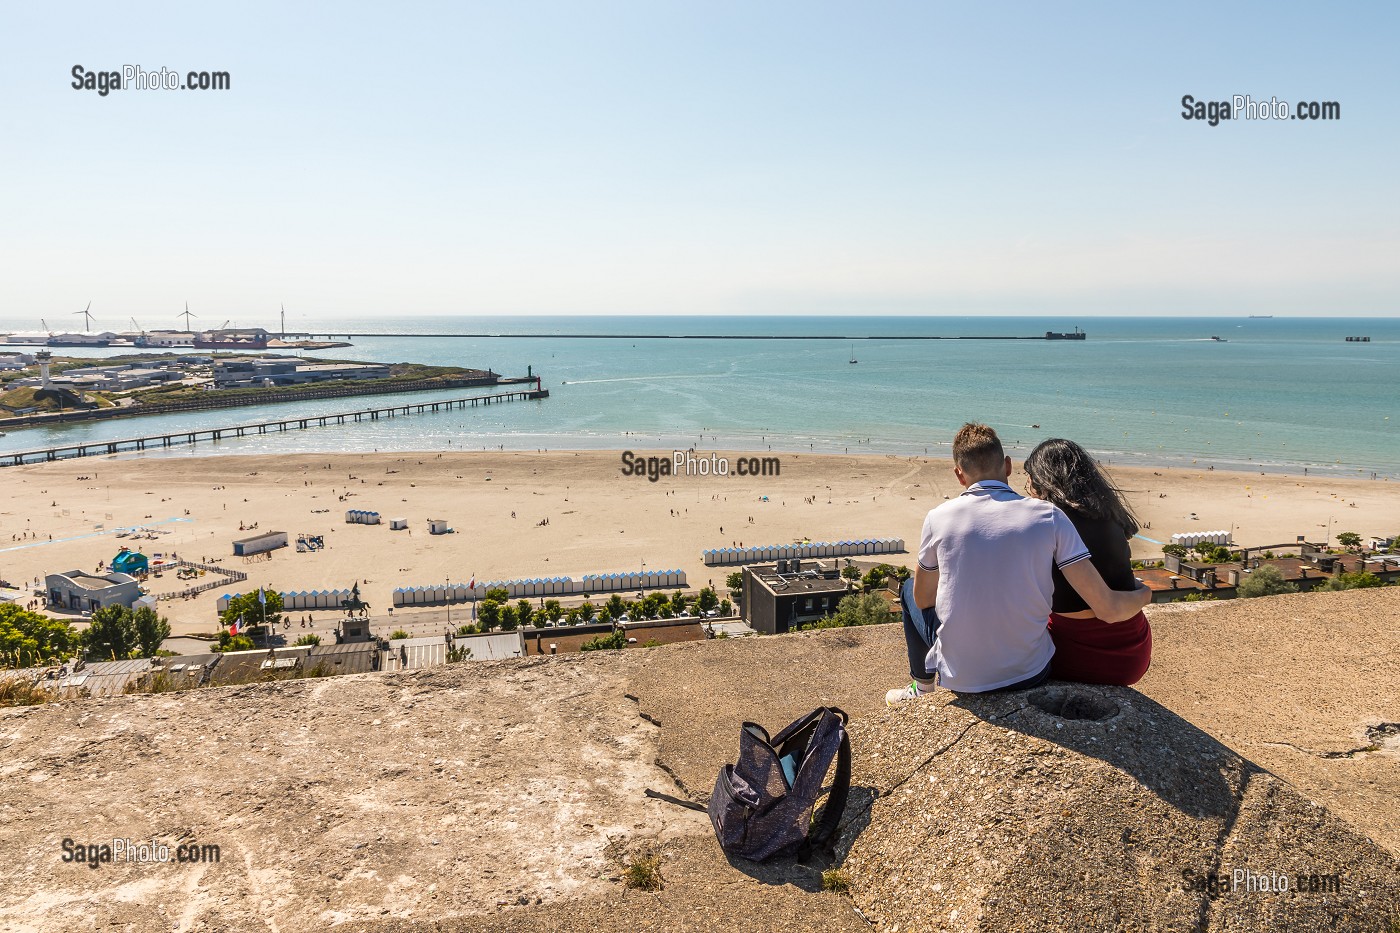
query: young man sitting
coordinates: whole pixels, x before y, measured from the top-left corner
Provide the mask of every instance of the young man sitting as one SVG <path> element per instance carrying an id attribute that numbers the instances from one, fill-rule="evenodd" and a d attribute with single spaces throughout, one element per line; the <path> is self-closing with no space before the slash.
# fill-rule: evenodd
<path id="1" fill-rule="evenodd" d="M 956 434 L 953 447 L 954 471 L 964 494 L 931 510 L 924 521 L 916 571 L 903 589 L 904 624 L 912 682 L 908 687 L 887 692 L 889 705 L 932 691 L 937 683 L 954 692 L 977 693 L 1033 687 L 1048 678 L 1054 648 L 1047 626 L 1054 589 L 1052 566 L 1057 568 L 1102 621 L 1117 622 L 1132 618 L 1150 599 L 1150 592 L 1142 585 L 1128 592 L 1110 590 L 1089 559 L 1089 552 L 1068 517 L 1059 508 L 1043 500 L 1019 496 L 1007 484 L 1013 469 L 994 430 L 985 425 L 968 423 Z"/>

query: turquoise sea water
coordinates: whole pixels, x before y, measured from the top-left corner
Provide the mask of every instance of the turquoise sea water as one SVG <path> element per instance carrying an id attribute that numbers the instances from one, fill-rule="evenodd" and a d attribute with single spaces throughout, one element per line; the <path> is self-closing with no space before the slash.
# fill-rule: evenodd
<path id="1" fill-rule="evenodd" d="M 521 376 L 530 365 L 552 392 L 549 400 L 203 444 L 171 454 L 410 449 L 662 448 L 685 447 L 945 454 L 952 432 L 965 420 L 987 421 L 1023 452 L 1047 436 L 1072 437 L 1113 462 L 1268 470 L 1300 468 L 1400 478 L 1400 319 L 1288 318 L 867 318 L 656 317 L 448 318 L 385 317 L 296 327 L 336 332 L 533 333 L 548 337 L 356 337 L 354 347 L 321 354 L 329 357 L 478 366 Z M 418 396 L 347 399 L 11 432 L 0 440 L 1 451 L 392 404 Z M 1086 341 L 894 340 L 899 335 L 1033 335 L 1078 325 L 1090 333 Z M 641 337 L 572 338 L 580 334 L 844 336 L 838 340 L 668 339 Z M 1347 344 L 1345 336 L 1365 334 L 1372 342 Z M 9 321 L 15 329 L 33 328 L 33 322 Z"/>

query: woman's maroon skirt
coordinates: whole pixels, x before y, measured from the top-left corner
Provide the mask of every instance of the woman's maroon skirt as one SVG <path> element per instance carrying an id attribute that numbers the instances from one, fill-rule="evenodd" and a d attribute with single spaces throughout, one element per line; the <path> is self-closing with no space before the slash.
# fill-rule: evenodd
<path id="1" fill-rule="evenodd" d="M 1149 669 L 1151 657 L 1151 632 L 1145 615 L 1140 611 L 1134 618 L 1118 623 L 1110 624 L 1096 618 L 1069 618 L 1052 613 L 1047 623 L 1055 647 L 1052 663 L 1052 678 L 1076 682 L 1127 686 L 1136 683 Z"/>

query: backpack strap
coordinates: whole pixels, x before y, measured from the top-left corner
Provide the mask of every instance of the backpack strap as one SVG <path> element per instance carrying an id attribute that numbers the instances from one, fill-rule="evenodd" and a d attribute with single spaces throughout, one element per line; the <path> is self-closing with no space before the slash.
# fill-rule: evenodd
<path id="1" fill-rule="evenodd" d="M 848 801 L 851 779 L 851 753 L 848 733 L 845 726 L 849 719 L 845 712 L 834 706 L 825 709 L 840 718 L 841 740 L 838 750 L 836 772 L 831 792 L 824 806 L 820 820 L 811 831 L 798 852 L 799 861 L 805 863 L 813 853 L 832 848 L 835 835 Z"/>
<path id="2" fill-rule="evenodd" d="M 676 796 L 656 791 L 650 788 L 644 790 L 645 797 L 661 800 L 685 808 L 703 812 L 709 811 L 707 805 L 696 802 L 683 799 Z"/>

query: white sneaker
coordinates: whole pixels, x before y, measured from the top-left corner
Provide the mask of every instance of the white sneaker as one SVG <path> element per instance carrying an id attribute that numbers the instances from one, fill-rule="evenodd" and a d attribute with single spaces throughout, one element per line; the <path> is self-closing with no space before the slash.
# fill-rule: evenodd
<path id="1" fill-rule="evenodd" d="M 888 691 L 885 698 L 887 706 L 892 707 L 906 701 L 914 699 L 927 694 L 927 691 L 921 690 L 917 683 L 912 682 L 903 688 L 892 689 Z"/>

